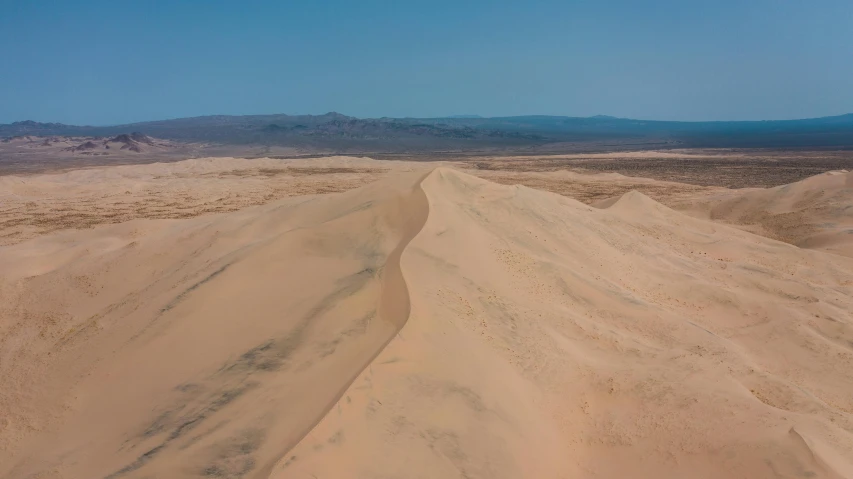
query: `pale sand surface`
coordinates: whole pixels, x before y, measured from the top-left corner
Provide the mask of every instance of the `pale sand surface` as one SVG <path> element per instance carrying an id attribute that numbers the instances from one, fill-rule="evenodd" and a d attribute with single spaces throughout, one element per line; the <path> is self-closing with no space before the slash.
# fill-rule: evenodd
<path id="1" fill-rule="evenodd" d="M 171 164 L 81 170 L 52 176 L 0 177 L 0 193 L 22 202 L 28 198 L 49 216 L 48 197 L 60 204 L 93 197 L 111 205 L 131 186 L 131 203 L 190 191 L 199 203 L 181 219 L 179 206 L 161 206 L 161 218 L 137 207 L 126 217 L 55 228 L 20 228 L 0 251 L 0 478 L 168 477 L 416 478 L 621 477 L 675 478 L 853 477 L 853 258 L 802 248 L 739 229 L 756 227 L 741 211 L 767 211 L 773 215 L 809 209 L 810 190 L 836 190 L 829 204 L 851 203 L 845 174 L 824 175 L 778 191 L 709 189 L 624 177 L 523 176 L 518 179 L 583 192 L 587 203 L 523 186 L 501 185 L 436 165 L 340 158 L 294 162 L 267 160 L 196 160 Z M 252 195 L 207 215 L 204 205 L 228 192 Z M 631 184 L 691 213 L 681 214 L 636 191 L 608 200 Z M 322 195 L 324 180 L 347 192 Z M 721 217 L 748 225 L 734 228 L 708 218 Z M 312 175 L 298 168 L 342 168 Z M 761 201 L 782 196 L 776 210 Z M 272 187 L 279 198 L 262 199 Z"/>
<path id="2" fill-rule="evenodd" d="M 105 223 L 116 223 L 138 218 L 186 218 L 208 213 L 232 211 L 290 196 L 346 191 L 378 178 L 395 162 L 383 163 L 362 158 L 333 157 L 313 160 L 289 160 L 218 158 L 194 159 L 178 162 L 91 168 L 53 174 L 0 176 L 0 245 L 12 244 L 57 230 L 89 227 Z"/>
<path id="3" fill-rule="evenodd" d="M 740 225 L 751 231 L 802 247 L 820 250 L 853 257 L 853 173 L 843 171 L 831 171 L 790 184 L 764 189 L 721 190 L 675 201 L 678 207 L 698 216 Z"/>

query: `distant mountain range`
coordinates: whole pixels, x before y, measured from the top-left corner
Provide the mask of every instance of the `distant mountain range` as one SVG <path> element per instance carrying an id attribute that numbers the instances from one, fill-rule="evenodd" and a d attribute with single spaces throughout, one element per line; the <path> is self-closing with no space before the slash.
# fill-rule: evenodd
<path id="1" fill-rule="evenodd" d="M 228 145 L 255 145 L 288 146 L 309 150 L 347 152 L 372 151 L 403 152 L 503 148 L 559 149 L 563 145 L 608 144 L 641 147 L 690 147 L 853 148 L 853 114 L 802 120 L 760 121 L 686 122 L 624 119 L 607 116 L 581 117 L 549 116 L 480 117 L 476 115 L 462 115 L 440 118 L 393 118 L 361 119 L 332 112 L 322 115 L 289 115 L 205 116 L 110 126 L 82 126 L 24 121 L 0 125 L 0 137 L 57 135 L 109 137 L 132 132 L 170 140 Z"/>

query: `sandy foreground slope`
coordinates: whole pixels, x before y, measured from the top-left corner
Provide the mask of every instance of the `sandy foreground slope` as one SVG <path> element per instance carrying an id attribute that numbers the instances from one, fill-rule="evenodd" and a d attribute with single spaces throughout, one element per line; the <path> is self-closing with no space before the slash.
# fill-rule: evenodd
<path id="1" fill-rule="evenodd" d="M 168 477 L 327 478 L 760 477 L 853 477 L 853 259 L 798 247 L 674 211 L 634 191 L 598 209 L 561 196 L 524 187 L 498 185 L 445 167 L 394 174 L 358 189 L 333 195 L 296 197 L 232 212 L 179 220 L 139 220 L 42 236 L 0 250 L 0 478 Z"/>

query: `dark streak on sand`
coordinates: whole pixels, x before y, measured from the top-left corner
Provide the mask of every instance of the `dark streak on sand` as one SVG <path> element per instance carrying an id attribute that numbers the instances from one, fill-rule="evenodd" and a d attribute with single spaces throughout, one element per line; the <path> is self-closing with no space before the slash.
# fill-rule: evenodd
<path id="1" fill-rule="evenodd" d="M 249 390 L 257 386 L 257 383 L 246 383 L 237 388 L 220 391 L 207 398 L 205 406 L 181 418 L 180 422 L 176 424 L 174 428 L 163 442 L 139 456 L 135 461 L 109 475 L 104 479 L 112 479 L 137 470 L 145 465 L 171 443 L 196 427 L 216 412 L 229 404 Z M 162 423 L 162 419 L 172 414 L 171 410 L 158 418 L 153 425 L 146 429 L 143 437 L 154 435 L 151 431 L 164 430 L 167 426 Z M 183 405 L 177 409 L 183 409 Z"/>
<path id="2" fill-rule="evenodd" d="M 258 429 L 246 429 L 234 437 L 228 438 L 213 446 L 211 451 L 216 458 L 212 463 L 203 468 L 200 472 L 203 477 L 226 477 L 231 478 L 243 476 L 255 468 L 257 461 L 250 455 L 262 445 L 265 435 L 265 431 Z"/>
<path id="3" fill-rule="evenodd" d="M 317 303 L 286 336 L 268 340 L 250 349 L 234 360 L 228 362 L 200 384 L 188 383 L 175 387 L 181 395 L 174 408 L 161 414 L 139 435 L 139 439 L 144 440 L 171 430 L 162 442 L 141 455 L 134 461 L 105 478 L 114 479 L 142 468 L 174 441 L 184 436 L 222 409 L 253 389 L 261 387 L 264 374 L 286 368 L 288 359 L 302 345 L 305 334 L 316 318 L 331 310 L 342 300 L 360 291 L 379 275 L 383 288 L 403 288 L 398 292 L 408 298 L 407 287 L 399 266 L 401 254 L 413 237 L 422 229 L 428 215 L 428 202 L 421 186 L 425 174 L 413 189 L 414 199 L 423 209 L 422 214 L 409 219 L 412 223 L 408 231 L 380 269 L 372 264 L 377 257 L 369 255 L 368 267 L 336 282 L 336 289 Z M 257 464 L 253 452 L 263 444 L 265 430 L 252 429 L 244 431 L 243 438 L 232 438 L 213 446 L 214 459 L 197 472 L 208 477 L 241 477 L 252 471 L 265 475 L 271 470 L 277 458 L 265 464 Z M 357 320 L 358 325 L 344 332 L 345 336 L 357 333 L 362 326 L 365 330 L 370 319 L 376 316 L 393 323 L 399 331 L 408 319 L 409 305 L 402 309 L 392 308 L 381 302 L 380 308 Z M 162 310 L 167 311 L 193 291 L 225 271 L 229 265 L 224 265 L 180 294 Z M 461 395 L 476 411 L 484 408 L 479 397 L 451 387 L 447 393 Z M 325 415 L 343 395 L 359 373 L 355 373 L 343 386 L 318 419 Z M 396 335 L 391 335 L 364 365 L 368 366 Z M 218 429 L 218 425 L 189 439 L 195 442 Z M 368 207 L 370 203 L 356 206 L 351 212 Z M 285 455 L 296 443 L 284 445 Z"/>
<path id="4" fill-rule="evenodd" d="M 290 356 L 301 346 L 305 332 L 314 320 L 331 309 L 340 301 L 362 290 L 376 274 L 375 268 L 369 267 L 337 281 L 337 289 L 320 300 L 286 336 L 269 340 L 249 350 L 236 359 L 223 365 L 220 369 L 205 381 L 206 385 L 187 383 L 175 387 L 182 396 L 176 407 L 162 413 L 141 433 L 140 438 L 146 439 L 171 430 L 163 442 L 144 453 L 131 463 L 106 477 L 106 479 L 114 479 L 143 467 L 173 442 L 199 426 L 203 422 L 247 392 L 260 386 L 260 382 L 248 380 L 255 374 L 280 370 L 285 367 Z M 237 459 L 231 461 L 223 454 L 201 471 L 202 475 L 210 477 L 240 477 L 255 468 L 255 460 L 249 454 L 259 447 L 263 440 L 263 430 L 252 430 L 251 439 L 232 447 L 223 447 L 227 451 L 237 450 L 242 451 Z M 189 293 L 223 272 L 229 265 L 225 265 L 184 291 L 165 310 L 174 305 Z M 205 391 L 213 391 L 203 398 L 199 398 Z M 361 318 L 357 323 L 365 324 L 367 318 Z M 187 406 L 193 403 L 202 405 L 197 407 Z M 234 461 L 240 465 L 234 469 Z"/>
<path id="5" fill-rule="evenodd" d="M 225 271 L 232 264 L 226 264 L 216 270 L 206 277 L 192 285 L 177 296 L 159 311 L 161 314 L 167 312 L 183 300 L 188 295 L 201 286 L 210 281 Z"/>
<path id="6" fill-rule="evenodd" d="M 259 371 L 271 371 L 280 370 L 295 350 L 302 345 L 302 341 L 307 329 L 316 318 L 330 309 L 340 301 L 354 294 L 365 287 L 374 276 L 375 272 L 374 268 L 366 268 L 337 282 L 338 288 L 315 305 L 287 336 L 271 339 L 247 351 L 234 361 L 226 364 L 220 369 L 220 373 L 241 371 L 247 374 Z M 362 323 L 366 320 L 362 318 L 358 323 Z"/>

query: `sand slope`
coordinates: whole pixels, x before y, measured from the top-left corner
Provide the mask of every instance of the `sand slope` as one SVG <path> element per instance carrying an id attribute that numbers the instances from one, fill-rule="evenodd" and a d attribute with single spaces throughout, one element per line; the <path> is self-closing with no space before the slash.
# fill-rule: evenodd
<path id="1" fill-rule="evenodd" d="M 182 220 L 143 220 L 40 238 L 0 249 L 3 304 L 0 314 L 0 407 L 8 413 L 0 436 L 0 477 L 459 477 L 476 478 L 559 477 L 853 477 L 853 260 L 801 248 L 675 212 L 634 191 L 599 209 L 551 193 L 491 183 L 445 168 L 390 177 L 357 190 L 323 197 L 294 198 L 233 213 Z"/>
<path id="2" fill-rule="evenodd" d="M 683 205 L 684 209 L 711 219 L 737 224 L 757 233 L 785 241 L 801 247 L 820 250 L 853 257 L 853 173 L 841 170 L 828 172 L 793 183 L 772 188 L 745 189 L 713 194 L 705 197 L 699 196 Z"/>
<path id="3" fill-rule="evenodd" d="M 43 238 L 4 249 L 0 258 L 3 273 L 2 388 L 0 407 L 5 411 L 0 476 L 9 477 L 232 477 L 267 469 L 314 425 L 351 381 L 393 335 L 408 315 L 408 294 L 395 261 L 427 215 L 425 199 L 417 185 L 422 172 L 339 196 L 307 197 L 234 213 L 183 221 L 135 222 L 90 231 Z"/>

